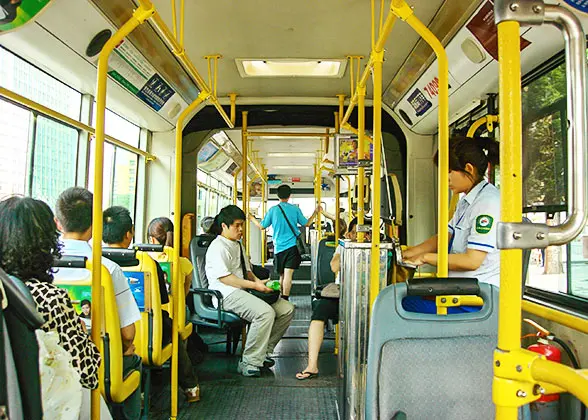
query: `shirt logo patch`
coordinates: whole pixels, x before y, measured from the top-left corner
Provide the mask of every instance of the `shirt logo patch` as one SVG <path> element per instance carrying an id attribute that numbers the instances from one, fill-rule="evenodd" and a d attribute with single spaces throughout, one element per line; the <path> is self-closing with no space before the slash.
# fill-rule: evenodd
<path id="1" fill-rule="evenodd" d="M 477 233 L 481 234 L 485 234 L 489 233 L 492 227 L 493 223 L 493 218 L 489 215 L 481 215 L 477 217 L 476 222 L 475 228 Z"/>

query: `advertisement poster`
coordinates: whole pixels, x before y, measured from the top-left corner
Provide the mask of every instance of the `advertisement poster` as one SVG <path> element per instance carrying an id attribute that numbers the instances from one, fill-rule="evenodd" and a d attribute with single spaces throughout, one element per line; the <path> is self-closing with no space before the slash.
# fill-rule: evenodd
<path id="1" fill-rule="evenodd" d="M 498 43 L 497 28 L 494 21 L 494 14 L 493 3 L 488 0 L 466 26 L 468 30 L 472 33 L 490 55 L 496 60 L 498 60 Z M 530 45 L 530 42 L 522 37 L 520 37 L 520 48 L 521 52 L 525 48 Z"/>
<path id="2" fill-rule="evenodd" d="M 0 34 L 16 29 L 33 20 L 52 0 L 0 0 Z"/>
<path id="3" fill-rule="evenodd" d="M 160 111 L 175 93 L 175 92 L 167 83 L 155 70 L 151 65 L 130 42 L 123 40 L 114 50 L 109 59 L 109 69 L 108 74 L 122 86 L 156 111 Z"/>
<path id="4" fill-rule="evenodd" d="M 250 197 L 261 197 L 262 195 L 262 190 L 263 186 L 261 182 L 254 182 L 251 186 L 250 193 Z"/>
<path id="5" fill-rule="evenodd" d="M 145 311 L 145 279 L 146 273 L 140 272 L 124 272 L 124 274 L 127 279 L 130 288 L 134 298 L 140 311 L 143 312 Z"/>
<path id="6" fill-rule="evenodd" d="M 341 168 L 354 168 L 358 166 L 359 155 L 358 150 L 358 141 L 357 137 L 339 137 L 338 142 L 338 148 L 337 155 L 338 159 L 337 166 Z M 369 160 L 373 159 L 373 145 L 369 142 Z"/>

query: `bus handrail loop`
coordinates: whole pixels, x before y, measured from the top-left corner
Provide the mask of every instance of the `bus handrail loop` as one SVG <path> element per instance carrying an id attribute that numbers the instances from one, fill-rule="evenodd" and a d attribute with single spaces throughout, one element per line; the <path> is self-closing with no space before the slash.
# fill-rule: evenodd
<path id="1" fill-rule="evenodd" d="M 561 6 L 546 5 L 541 1 L 527 1 L 511 2 L 509 6 L 502 9 L 511 11 L 500 16 L 506 20 L 515 20 L 522 23 L 534 25 L 544 23 L 555 26 L 563 32 L 565 44 L 567 91 L 568 99 L 567 111 L 569 124 L 568 145 L 568 202 L 569 213 L 567 218 L 562 224 L 555 226 L 548 226 L 544 224 L 514 223 L 498 223 L 498 248 L 503 249 L 517 249 L 544 248 L 551 245 L 561 245 L 570 242 L 582 232 L 588 218 L 586 198 L 587 180 L 588 174 L 584 158 L 588 150 L 586 117 L 587 113 L 585 96 L 586 78 L 585 34 L 578 18 L 569 10 Z"/>

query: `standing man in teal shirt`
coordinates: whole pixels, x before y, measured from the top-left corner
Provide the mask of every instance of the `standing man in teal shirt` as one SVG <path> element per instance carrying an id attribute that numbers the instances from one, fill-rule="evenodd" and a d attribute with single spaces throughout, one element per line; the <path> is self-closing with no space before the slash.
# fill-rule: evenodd
<path id="1" fill-rule="evenodd" d="M 288 300 L 291 288 L 294 270 L 299 268 L 301 261 L 301 257 L 296 245 L 296 239 L 300 232 L 297 226 L 309 226 L 318 213 L 322 210 L 320 206 L 317 207 L 310 218 L 306 220 L 299 207 L 288 203 L 291 193 L 291 188 L 287 185 L 281 185 L 277 190 L 278 195 L 280 202 L 277 206 L 271 207 L 260 224 L 251 214 L 250 219 L 259 229 L 264 230 L 271 226 L 273 227 L 273 237 L 275 249 L 275 254 L 274 263 L 280 276 L 280 281 L 282 292 L 282 298 Z"/>

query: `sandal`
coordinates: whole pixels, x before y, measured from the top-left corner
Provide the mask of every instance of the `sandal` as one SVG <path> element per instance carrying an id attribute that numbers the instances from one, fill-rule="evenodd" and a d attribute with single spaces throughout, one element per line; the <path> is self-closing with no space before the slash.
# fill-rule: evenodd
<path id="1" fill-rule="evenodd" d="M 308 380 L 313 378 L 318 377 L 319 373 L 318 372 L 314 373 L 313 372 L 303 371 L 304 372 L 299 372 L 296 374 L 296 378 L 299 380 Z M 297 376 L 300 375 L 306 375 L 308 376 L 301 377 Z"/>

